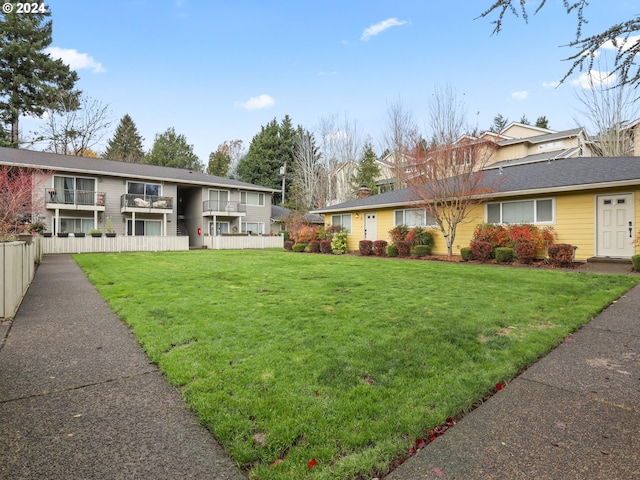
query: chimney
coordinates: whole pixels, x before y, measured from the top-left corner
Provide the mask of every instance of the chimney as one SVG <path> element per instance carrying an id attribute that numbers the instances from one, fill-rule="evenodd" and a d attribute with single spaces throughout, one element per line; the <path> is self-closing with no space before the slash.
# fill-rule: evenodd
<path id="1" fill-rule="evenodd" d="M 373 191 L 369 188 L 365 186 L 361 186 L 358 190 L 358 198 L 365 198 L 371 196 L 372 192 Z"/>

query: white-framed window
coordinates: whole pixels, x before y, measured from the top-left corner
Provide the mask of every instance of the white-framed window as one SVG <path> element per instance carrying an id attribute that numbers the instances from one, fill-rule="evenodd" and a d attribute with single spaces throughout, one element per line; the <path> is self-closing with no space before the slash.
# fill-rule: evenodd
<path id="1" fill-rule="evenodd" d="M 243 191 L 241 194 L 241 204 L 255 206 L 264 206 L 265 204 L 264 193 L 259 192 L 255 192 Z"/>
<path id="2" fill-rule="evenodd" d="M 60 217 L 60 232 L 68 232 L 66 233 L 81 232 L 88 233 L 94 229 L 94 222 L 93 218 L 80 218 Z"/>
<path id="3" fill-rule="evenodd" d="M 486 222 L 500 224 L 520 224 L 524 223 L 535 224 L 551 224 L 555 223 L 555 198 L 546 198 L 544 199 L 539 199 L 515 201 L 493 202 L 486 204 L 485 215 Z"/>
<path id="4" fill-rule="evenodd" d="M 337 214 L 331 216 L 331 226 L 339 226 L 351 233 L 352 227 L 352 219 L 351 214 Z"/>
<path id="5" fill-rule="evenodd" d="M 409 227 L 416 227 L 435 226 L 436 223 L 432 216 L 423 209 L 419 208 L 410 209 L 396 210 L 394 213 L 394 226 L 405 225 Z"/>
<path id="6" fill-rule="evenodd" d="M 96 182 L 95 178 L 77 177 L 54 175 L 54 186 L 55 192 L 50 200 L 57 203 L 87 205 L 94 205 L 96 200 L 95 198 Z"/>
<path id="7" fill-rule="evenodd" d="M 159 220 L 135 220 L 135 236 L 162 236 L 162 222 Z M 128 219 L 127 222 L 127 235 L 133 235 L 132 220 Z"/>
<path id="8" fill-rule="evenodd" d="M 229 202 L 229 191 L 225 190 L 220 190 L 210 189 L 209 194 L 210 210 L 219 211 L 225 211 Z"/>
<path id="9" fill-rule="evenodd" d="M 265 223 L 263 222 L 243 222 L 242 225 L 242 231 L 245 232 L 250 232 L 253 234 L 257 234 L 261 235 L 264 234 Z"/>

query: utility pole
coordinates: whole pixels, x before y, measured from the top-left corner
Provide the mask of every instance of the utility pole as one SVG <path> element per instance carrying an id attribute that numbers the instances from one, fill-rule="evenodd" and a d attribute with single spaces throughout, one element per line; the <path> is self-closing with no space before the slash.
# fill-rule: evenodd
<path id="1" fill-rule="evenodd" d="M 280 175 L 282 179 L 281 196 L 281 206 L 284 206 L 285 196 L 285 184 L 286 172 L 287 162 L 285 161 L 283 166 L 281 167 L 280 168 Z"/>

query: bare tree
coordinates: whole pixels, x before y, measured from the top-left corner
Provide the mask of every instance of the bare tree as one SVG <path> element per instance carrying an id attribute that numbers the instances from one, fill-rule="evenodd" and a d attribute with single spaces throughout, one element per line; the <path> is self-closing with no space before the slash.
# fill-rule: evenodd
<path id="1" fill-rule="evenodd" d="M 297 136 L 294 157 L 292 190 L 293 189 L 299 209 L 304 211 L 318 206 L 322 199 L 325 192 L 326 174 L 324 167 L 320 162 L 320 157 L 313 134 L 305 130 L 300 129 Z"/>
<path id="2" fill-rule="evenodd" d="M 36 212 L 41 211 L 44 203 L 44 190 L 43 186 L 49 177 L 49 174 L 37 169 L 26 169 L 5 165 L 0 165 L 0 242 L 11 238 L 15 233 L 20 233 L 26 224 L 34 221 Z"/>
<path id="3" fill-rule="evenodd" d="M 575 97 L 578 103 L 576 111 L 579 116 L 574 116 L 574 121 L 579 125 L 585 127 L 596 141 L 602 156 L 620 156 L 633 155 L 633 139 L 630 131 L 627 127 L 638 118 L 640 111 L 635 89 L 629 85 L 617 83 L 617 75 L 608 73 L 605 65 L 604 71 L 594 70 L 582 75 L 575 91 Z"/>
<path id="4" fill-rule="evenodd" d="M 383 134 L 385 149 L 393 153 L 393 163 L 391 166 L 391 170 L 394 176 L 395 188 L 397 189 L 402 187 L 403 173 L 405 167 L 404 160 L 411 148 L 411 144 L 417 136 L 418 129 L 413 118 L 413 115 L 399 97 L 397 100 L 391 103 L 387 103 L 387 122 L 385 126 L 385 130 Z"/>
<path id="5" fill-rule="evenodd" d="M 60 154 L 82 156 L 89 150 L 94 149 L 106 135 L 111 124 L 109 106 L 89 97 L 78 97 L 73 94 L 62 94 L 47 110 L 46 124 L 38 134 L 35 142 L 47 142 L 47 151 Z"/>
<path id="6" fill-rule="evenodd" d="M 436 87 L 430 106 L 429 115 L 429 125 L 431 129 L 431 141 L 427 142 L 419 137 L 415 139 L 411 157 L 413 162 L 405 169 L 404 179 L 409 189 L 420 199 L 419 204 L 433 220 L 446 240 L 448 253 L 451 257 L 458 225 L 468 217 L 473 207 L 486 200 L 493 188 L 485 186 L 483 168 L 487 165 L 496 145 L 492 142 L 487 140 L 479 140 L 477 135 L 465 132 L 464 105 L 453 88 L 448 86 L 444 88 Z"/>
<path id="7" fill-rule="evenodd" d="M 321 118 L 318 129 L 321 153 L 327 173 L 326 202 L 345 201 L 352 199 L 354 195 L 352 185 L 356 173 L 358 160 L 362 147 L 362 139 L 358 129 L 357 121 L 353 120 L 345 113 L 342 119 L 337 115 Z"/>

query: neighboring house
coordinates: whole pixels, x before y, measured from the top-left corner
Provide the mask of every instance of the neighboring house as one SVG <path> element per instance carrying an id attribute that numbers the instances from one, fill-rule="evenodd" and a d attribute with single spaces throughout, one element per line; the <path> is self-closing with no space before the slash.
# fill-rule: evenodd
<path id="1" fill-rule="evenodd" d="M 271 233 L 277 233 L 287 230 L 284 222 L 287 217 L 291 214 L 292 210 L 278 205 L 272 205 L 271 210 Z M 310 225 L 324 225 L 324 218 L 320 215 L 309 213 L 305 213 L 304 217 Z"/>
<path id="2" fill-rule="evenodd" d="M 164 236 L 189 235 L 190 245 L 199 245 L 198 235 L 250 232 L 256 234 L 270 234 L 272 194 L 278 190 L 189 170 L 74 156 L 68 156 L 20 149 L 0 148 L 0 164 L 40 170 L 45 177 L 43 191 L 34 193 L 42 205 L 42 211 L 34 212 L 46 225 L 49 232 L 89 232 L 94 229 L 106 231 L 109 225 L 119 235 L 147 235 Z"/>
<path id="3" fill-rule="evenodd" d="M 493 191 L 489 199 L 474 207 L 463 224 L 459 225 L 453 245 L 455 252 L 469 245 L 475 225 L 485 222 L 508 224 L 527 223 L 554 228 L 557 243 L 568 243 L 577 247 L 576 260 L 585 260 L 591 257 L 605 257 L 628 258 L 640 251 L 633 242 L 638 232 L 636 227 L 640 221 L 640 157 L 575 157 L 507 165 L 493 165 L 485 169 L 483 183 Z M 419 199 L 410 189 L 401 189 L 315 210 L 311 213 L 325 214 L 326 225 L 341 225 L 349 230 L 348 250 L 357 250 L 361 239 L 390 241 L 389 230 L 398 225 L 436 227 L 433 220 L 429 219 L 420 205 Z M 447 255 L 446 241 L 437 231 L 434 253 Z"/>

